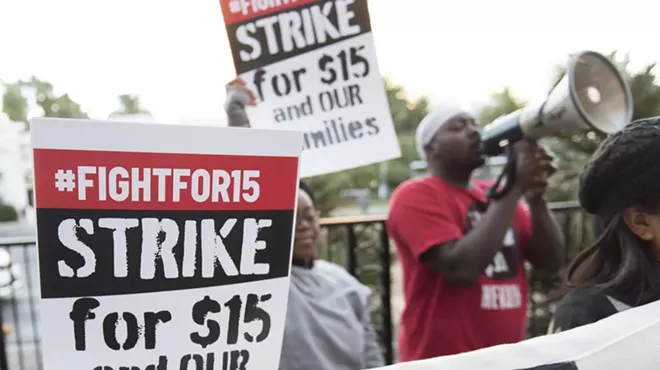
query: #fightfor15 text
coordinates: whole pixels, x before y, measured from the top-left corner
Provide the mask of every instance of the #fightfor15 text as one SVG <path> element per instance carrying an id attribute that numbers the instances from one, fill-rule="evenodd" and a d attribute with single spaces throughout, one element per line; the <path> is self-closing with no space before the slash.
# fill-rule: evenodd
<path id="1" fill-rule="evenodd" d="M 218 169 L 160 168 L 111 166 L 78 166 L 74 169 L 58 169 L 54 175 L 54 185 L 58 192 L 70 192 L 76 191 L 78 201 L 85 201 L 91 198 L 104 202 L 109 199 L 116 202 L 179 202 L 190 199 L 197 203 L 211 202 L 216 203 L 253 203 L 259 200 L 261 187 L 259 182 L 260 170 L 237 170 L 229 171 Z"/>

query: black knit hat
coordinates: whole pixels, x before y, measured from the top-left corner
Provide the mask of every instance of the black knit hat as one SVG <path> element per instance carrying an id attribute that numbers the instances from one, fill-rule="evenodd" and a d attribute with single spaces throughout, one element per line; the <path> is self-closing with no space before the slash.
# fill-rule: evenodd
<path id="1" fill-rule="evenodd" d="M 580 177 L 578 196 L 581 205 L 587 212 L 604 216 L 619 212 L 654 194 L 660 199 L 660 116 L 635 121 L 622 130 L 609 136 L 602 142 L 585 167 Z"/>

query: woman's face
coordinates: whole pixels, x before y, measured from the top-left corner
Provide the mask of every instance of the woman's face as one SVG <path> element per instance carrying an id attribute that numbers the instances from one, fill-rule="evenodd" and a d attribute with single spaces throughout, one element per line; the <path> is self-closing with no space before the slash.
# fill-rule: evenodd
<path id="1" fill-rule="evenodd" d="M 293 256 L 297 258 L 304 259 L 316 258 L 317 254 L 317 240 L 320 228 L 317 214 L 310 197 L 305 191 L 298 190 L 298 200 L 295 231 Z"/>
<path id="2" fill-rule="evenodd" d="M 624 215 L 624 220 L 630 230 L 641 239 L 649 242 L 653 247 L 655 255 L 660 259 L 660 214 L 656 213 L 650 213 L 634 208 L 628 208 Z"/>

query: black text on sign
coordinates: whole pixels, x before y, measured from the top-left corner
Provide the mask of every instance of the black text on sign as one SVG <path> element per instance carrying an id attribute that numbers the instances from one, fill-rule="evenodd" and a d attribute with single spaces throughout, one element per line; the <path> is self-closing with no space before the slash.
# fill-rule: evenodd
<path id="1" fill-rule="evenodd" d="M 78 233 L 82 231 L 89 235 L 94 235 L 99 228 L 112 231 L 114 270 L 114 278 L 124 278 L 128 276 L 128 247 L 127 232 L 132 229 L 141 229 L 140 262 L 140 279 L 149 280 L 155 277 L 157 264 L 162 263 L 164 277 L 168 279 L 176 279 L 182 277 L 193 277 L 198 273 L 197 265 L 201 259 L 201 278 L 213 278 L 218 266 L 229 276 L 246 275 L 268 275 L 270 268 L 268 263 L 255 263 L 256 252 L 266 249 L 266 241 L 258 239 L 260 230 L 272 226 L 272 220 L 250 218 L 243 220 L 242 231 L 241 257 L 239 262 L 234 261 L 228 252 L 224 241 L 235 228 L 239 220 L 235 218 L 226 219 L 220 226 L 213 219 L 185 221 L 183 229 L 172 219 L 161 219 L 151 217 L 142 219 L 132 218 L 100 218 L 96 224 L 90 219 L 65 219 L 58 226 L 58 239 L 63 246 L 79 255 L 83 260 L 83 264 L 74 270 L 64 259 L 58 262 L 59 276 L 69 278 L 74 277 L 85 278 L 96 272 L 97 261 L 94 250 L 81 240 Z M 173 249 L 180 247 L 179 242 L 183 233 L 183 245 L 182 258 L 177 258 Z"/>

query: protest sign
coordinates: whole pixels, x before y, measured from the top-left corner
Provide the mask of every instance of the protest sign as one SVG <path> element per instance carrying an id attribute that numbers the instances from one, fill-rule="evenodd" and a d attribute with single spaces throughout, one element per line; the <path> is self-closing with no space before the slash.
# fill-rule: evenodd
<path id="1" fill-rule="evenodd" d="M 384 85 L 378 67 L 366 0 L 220 0 L 235 67 L 238 74 L 256 95 L 257 105 L 246 110 L 252 127 L 292 129 L 302 131 L 304 150 L 302 157 L 301 176 L 305 177 L 367 165 L 399 157 L 400 149 L 389 108 Z"/>
<path id="2" fill-rule="evenodd" d="M 221 370 L 278 369 L 288 292 L 299 163 L 302 141 L 300 132 L 245 130 L 228 128 L 42 118 L 31 121 L 34 169 L 41 299 L 40 304 L 45 368 L 75 370 Z"/>
<path id="3" fill-rule="evenodd" d="M 502 345 L 461 354 L 398 364 L 372 370 L 484 370 L 589 370 L 620 369 L 651 370 L 658 369 L 660 365 L 660 356 L 657 351 L 660 344 L 660 301 L 640 307 L 629 309 L 592 324 L 555 334 L 538 337 L 515 344 Z"/>

